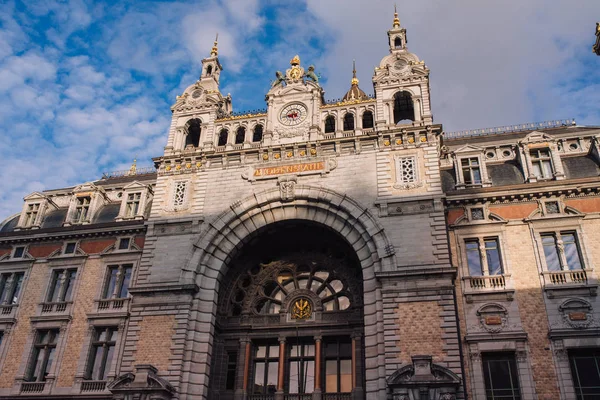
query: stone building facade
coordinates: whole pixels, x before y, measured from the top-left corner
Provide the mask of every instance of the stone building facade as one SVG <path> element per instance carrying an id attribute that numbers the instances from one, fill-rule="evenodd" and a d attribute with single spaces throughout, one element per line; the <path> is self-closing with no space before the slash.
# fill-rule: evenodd
<path id="1" fill-rule="evenodd" d="M 588 367 L 600 358 L 596 276 L 593 267 L 597 250 L 599 129 L 553 123 L 447 134 L 433 121 L 429 93 L 429 68 L 407 48 L 406 32 L 395 15 L 388 34 L 389 50 L 373 73 L 374 97 L 365 96 L 354 73 L 349 91 L 340 102 L 327 102 L 314 67 L 304 68 L 298 55 L 277 76 L 266 96 L 267 110 L 255 114 L 233 113 L 231 96 L 223 96 L 218 88 L 222 67 L 216 42 L 203 64 L 200 79 L 177 97 L 163 155 L 154 159 L 154 171 L 132 170 L 78 186 L 28 195 L 21 212 L 0 224 L 0 398 L 331 400 L 387 399 L 391 400 L 488 398 L 535 399 L 574 399 L 591 390 L 590 382 L 600 382 Z"/>

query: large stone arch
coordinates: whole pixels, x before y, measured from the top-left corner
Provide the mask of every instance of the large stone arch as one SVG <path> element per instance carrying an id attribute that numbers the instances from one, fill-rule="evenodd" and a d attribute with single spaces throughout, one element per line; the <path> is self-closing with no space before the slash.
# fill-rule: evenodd
<path id="1" fill-rule="evenodd" d="M 206 399 L 210 362 L 210 356 L 202 363 L 190 362 L 205 352 L 210 353 L 218 300 L 219 281 L 226 273 L 230 259 L 258 229 L 276 221 L 295 220 L 306 220 L 326 225 L 344 237 L 357 254 L 363 273 L 366 385 L 367 396 L 385 396 L 386 389 L 384 348 L 382 296 L 380 286 L 375 276 L 377 271 L 387 270 L 396 265 L 393 246 L 386 236 L 384 230 L 368 209 L 349 197 L 326 188 L 296 184 L 294 201 L 282 201 L 280 189 L 275 188 L 254 194 L 236 202 L 207 224 L 194 246 L 194 250 L 187 266 L 182 272 L 182 282 L 195 283 L 199 288 L 194 304 L 198 316 L 189 328 L 181 384 L 181 393 L 195 393 Z M 190 380 L 196 388 L 189 390 Z"/>

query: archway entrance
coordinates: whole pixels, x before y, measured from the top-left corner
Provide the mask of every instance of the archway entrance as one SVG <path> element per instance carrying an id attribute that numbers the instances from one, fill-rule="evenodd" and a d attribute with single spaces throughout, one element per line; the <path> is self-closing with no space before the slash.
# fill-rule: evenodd
<path id="1" fill-rule="evenodd" d="M 301 400 L 326 398 L 331 400 L 362 399 L 364 383 L 363 326 L 363 279 L 361 265 L 354 250 L 343 237 L 324 225 L 308 221 L 288 220 L 267 225 L 252 234 L 231 258 L 227 274 L 222 279 L 219 294 L 213 351 L 211 389 L 212 398 L 268 400 L 272 399 Z"/>

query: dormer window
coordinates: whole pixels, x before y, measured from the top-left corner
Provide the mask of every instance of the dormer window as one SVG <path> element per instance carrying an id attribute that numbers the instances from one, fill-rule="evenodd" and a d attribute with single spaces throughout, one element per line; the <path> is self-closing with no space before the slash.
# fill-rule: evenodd
<path id="1" fill-rule="evenodd" d="M 25 227 L 29 227 L 33 226 L 36 222 L 37 218 L 40 208 L 41 203 L 32 203 L 27 205 L 27 209 L 25 213 L 25 220 L 23 226 Z"/>
<path id="2" fill-rule="evenodd" d="M 75 211 L 73 219 L 73 223 L 82 223 L 87 221 L 88 217 L 91 200 L 91 196 L 84 196 L 82 197 L 77 197 L 76 202 Z"/>
<path id="3" fill-rule="evenodd" d="M 77 246 L 77 242 L 67 242 L 65 245 L 63 252 L 63 255 L 68 255 L 75 254 L 75 253 Z"/>
<path id="4" fill-rule="evenodd" d="M 125 215 L 126 213 L 126 218 L 133 218 L 138 214 L 140 205 L 141 198 L 141 194 L 142 193 L 139 192 L 135 193 L 129 193 L 127 196 L 126 210 Z"/>
<path id="5" fill-rule="evenodd" d="M 481 172 L 479 158 L 477 157 L 470 157 L 461 159 L 461 167 L 463 179 L 464 184 L 469 185 L 474 185 L 482 183 Z"/>
<path id="6" fill-rule="evenodd" d="M 551 158 L 550 150 L 546 148 L 544 149 L 535 149 L 530 151 L 531 162 L 533 169 L 533 175 L 538 179 L 551 179 L 553 176 L 553 168 Z"/>
<path id="7" fill-rule="evenodd" d="M 18 246 L 14 248 L 12 258 L 17 259 L 21 259 L 24 257 L 25 251 L 25 246 Z"/>
<path id="8" fill-rule="evenodd" d="M 118 242 L 118 250 L 129 250 L 130 248 L 131 242 L 131 238 L 127 237 L 128 238 L 120 238 Z"/>

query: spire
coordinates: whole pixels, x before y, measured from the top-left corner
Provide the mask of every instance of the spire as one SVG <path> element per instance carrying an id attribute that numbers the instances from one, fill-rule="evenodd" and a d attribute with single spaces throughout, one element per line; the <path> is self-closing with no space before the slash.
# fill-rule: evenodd
<path id="1" fill-rule="evenodd" d="M 395 3 L 394 8 L 394 14 L 393 27 L 395 28 L 399 28 L 400 26 L 400 22 L 398 16 L 396 5 Z"/>
<path id="2" fill-rule="evenodd" d="M 210 53 L 211 57 L 217 57 L 218 55 L 218 34 L 217 32 L 216 37 L 213 46 Z"/>
<path id="3" fill-rule="evenodd" d="M 351 81 L 351 84 L 354 85 L 358 85 L 359 81 L 356 76 L 355 60 L 353 60 L 353 77 Z"/>

